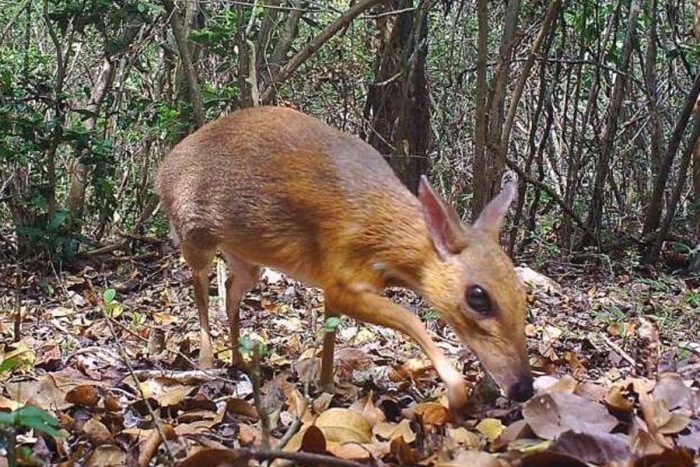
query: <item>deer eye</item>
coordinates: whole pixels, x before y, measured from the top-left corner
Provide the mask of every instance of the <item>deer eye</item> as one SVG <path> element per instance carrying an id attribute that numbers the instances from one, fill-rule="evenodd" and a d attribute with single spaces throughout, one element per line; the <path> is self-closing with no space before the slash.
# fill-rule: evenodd
<path id="1" fill-rule="evenodd" d="M 491 300 L 488 293 L 481 286 L 475 285 L 468 288 L 465 295 L 468 306 L 477 312 L 483 315 L 488 315 L 491 311 Z"/>

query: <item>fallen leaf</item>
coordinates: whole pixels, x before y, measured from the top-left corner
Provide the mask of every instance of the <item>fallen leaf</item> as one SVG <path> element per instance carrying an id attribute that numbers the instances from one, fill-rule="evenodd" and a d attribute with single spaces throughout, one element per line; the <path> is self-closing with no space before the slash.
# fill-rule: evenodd
<path id="1" fill-rule="evenodd" d="M 390 447 L 390 453 L 399 461 L 400 465 L 416 465 L 422 458 L 421 454 L 416 449 L 412 447 L 401 437 L 391 440 Z"/>
<path id="2" fill-rule="evenodd" d="M 406 442 L 411 443 L 415 441 L 416 435 L 411 428 L 410 423 L 408 419 L 403 419 L 398 423 L 393 423 L 383 422 L 376 424 L 373 428 L 373 432 L 377 437 L 390 441 L 399 437 L 402 437 Z"/>
<path id="3" fill-rule="evenodd" d="M 99 445 L 108 443 L 112 438 L 112 436 L 110 432 L 104 424 L 94 418 L 92 418 L 84 424 L 82 429 L 90 441 L 94 445 Z"/>
<path id="4" fill-rule="evenodd" d="M 552 451 L 570 455 L 586 463 L 599 464 L 608 464 L 614 461 L 625 460 L 631 456 L 631 452 L 626 439 L 620 435 L 604 433 L 581 433 L 573 431 L 568 431 L 561 434 L 559 438 L 553 442 L 549 449 Z"/>
<path id="5" fill-rule="evenodd" d="M 216 467 L 224 464 L 228 467 L 247 467 L 250 460 L 250 456 L 246 454 L 234 450 L 205 448 L 186 458 L 183 462 L 179 464 L 179 467 L 200 467 L 204 466 L 211 467 Z"/>
<path id="6" fill-rule="evenodd" d="M 558 393 L 537 395 L 523 407 L 523 416 L 535 433 L 540 437 L 546 439 L 555 439 L 562 433 L 569 430 L 573 430 L 581 432 L 602 433 L 609 433 L 618 423 L 617 419 L 608 413 L 604 406 L 598 403 L 590 401 L 574 394 Z"/>
<path id="7" fill-rule="evenodd" d="M 371 439 L 372 428 L 369 422 L 361 415 L 348 409 L 338 408 L 332 408 L 319 415 L 315 421 L 314 425 L 322 431 L 328 441 L 348 443 L 348 442 L 363 443 L 369 443 Z"/>
<path id="8" fill-rule="evenodd" d="M 96 407 L 99 402 L 101 397 L 100 392 L 98 387 L 91 385 L 80 385 L 70 390 L 65 397 L 66 402 L 87 407 Z"/>
<path id="9" fill-rule="evenodd" d="M 127 457 L 125 452 L 121 449 L 112 445 L 102 445 L 96 447 L 88 457 L 85 466 L 88 467 L 112 467 L 127 466 Z"/>
<path id="10" fill-rule="evenodd" d="M 498 438 L 504 431 L 505 427 L 500 420 L 492 418 L 487 418 L 482 420 L 476 425 L 475 429 L 487 438 L 491 442 Z"/>
<path id="11" fill-rule="evenodd" d="M 427 426 L 436 425 L 440 426 L 445 424 L 450 419 L 450 415 L 446 407 L 441 404 L 434 402 L 424 402 L 416 405 L 413 409 L 413 411 L 423 425 Z"/>

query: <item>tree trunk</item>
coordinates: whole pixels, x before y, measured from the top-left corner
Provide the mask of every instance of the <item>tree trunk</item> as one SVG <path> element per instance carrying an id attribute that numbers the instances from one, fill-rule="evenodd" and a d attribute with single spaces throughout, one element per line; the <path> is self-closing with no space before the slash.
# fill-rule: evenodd
<path id="1" fill-rule="evenodd" d="M 580 246 L 581 248 L 592 243 L 601 228 L 603 210 L 605 198 L 605 187 L 607 183 L 613 156 L 614 144 L 617 133 L 620 112 L 627 82 L 626 74 L 630 63 L 636 35 L 637 21 L 640 10 L 641 0 L 632 0 L 629 11 L 627 25 L 627 31 L 623 45 L 614 86 L 611 103 L 608 109 L 605 124 L 602 132 L 600 156 L 597 163 L 592 196 L 588 211 L 588 216 L 586 222 L 587 229 L 584 233 Z"/>
<path id="2" fill-rule="evenodd" d="M 520 0 L 512 0 L 507 3 L 504 21 L 504 27 L 499 48 L 499 57 L 494 69 L 491 85 L 491 90 L 486 99 L 482 96 L 477 97 L 477 106 L 485 104 L 484 115 L 477 115 L 478 123 L 483 127 L 476 129 L 478 135 L 475 139 L 476 145 L 486 144 L 475 150 L 475 161 L 473 177 L 473 195 L 472 214 L 475 219 L 499 188 L 499 179 L 505 167 L 505 152 L 501 148 L 505 115 L 505 106 L 507 87 L 510 77 L 510 69 L 513 51 L 516 45 L 515 34 L 520 7 Z M 478 46 L 477 72 L 483 76 L 477 79 L 477 92 L 483 91 L 486 72 L 486 62 L 483 49 L 488 38 L 487 4 L 485 0 L 477 3 L 478 28 Z M 481 140 L 485 134 L 485 141 Z"/>
<path id="3" fill-rule="evenodd" d="M 429 170 L 428 151 L 431 139 L 430 124 L 429 94 L 425 70 L 427 53 L 428 1 L 421 0 L 416 10 L 410 11 L 414 0 L 393 0 L 386 7 L 392 10 L 408 10 L 394 16 L 380 16 L 377 20 L 380 37 L 378 54 L 379 58 L 375 70 L 375 82 L 370 88 L 365 109 L 365 119 L 372 123 L 367 141 L 381 153 L 388 156 L 399 177 L 410 190 L 416 193 L 420 176 Z"/>
<path id="4" fill-rule="evenodd" d="M 195 128 L 200 128 L 205 122 L 204 109 L 196 70 L 193 63 L 189 47 L 187 41 L 187 35 L 179 13 L 178 13 L 172 0 L 164 0 L 164 4 L 170 18 L 171 27 L 182 63 L 183 70 L 187 86 L 189 98 L 192 105 L 192 115 L 194 122 Z"/>

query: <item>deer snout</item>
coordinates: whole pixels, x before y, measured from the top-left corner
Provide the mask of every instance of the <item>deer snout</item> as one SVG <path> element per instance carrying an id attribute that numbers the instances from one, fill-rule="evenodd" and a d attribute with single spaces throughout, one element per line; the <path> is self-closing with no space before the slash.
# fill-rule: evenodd
<path id="1" fill-rule="evenodd" d="M 533 380 L 532 376 L 527 375 L 523 377 L 510 386 L 508 390 L 508 397 L 518 402 L 524 402 L 530 399 L 534 395 Z"/>

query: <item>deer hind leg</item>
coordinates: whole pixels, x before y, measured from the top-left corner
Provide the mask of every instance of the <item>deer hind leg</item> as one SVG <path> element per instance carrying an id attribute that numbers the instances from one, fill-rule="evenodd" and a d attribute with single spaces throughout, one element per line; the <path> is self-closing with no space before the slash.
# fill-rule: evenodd
<path id="1" fill-rule="evenodd" d="M 241 363 L 241 358 L 238 348 L 238 342 L 240 326 L 240 320 L 239 316 L 241 299 L 256 285 L 260 275 L 260 266 L 249 263 L 232 254 L 224 252 L 224 256 L 229 266 L 230 272 L 226 282 L 226 313 L 228 318 L 230 331 L 230 338 L 232 349 L 232 364 L 236 366 Z"/>
<path id="2" fill-rule="evenodd" d="M 186 261 L 193 271 L 194 293 L 195 302 L 198 312 L 200 324 L 200 349 L 198 366 L 202 369 L 212 368 L 214 358 L 211 340 L 208 304 L 209 306 L 209 272 L 211 263 L 215 253 L 215 248 L 203 248 L 195 242 L 183 242 L 181 246 L 182 253 Z"/>

